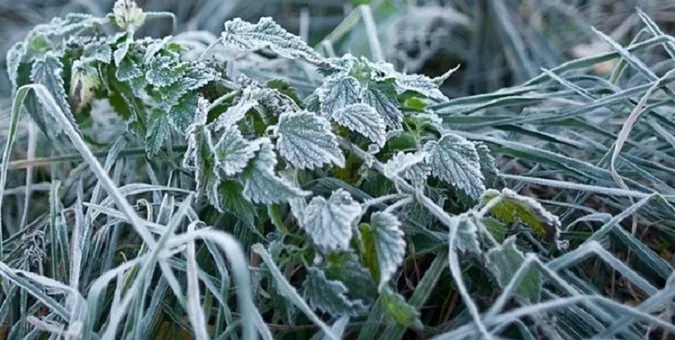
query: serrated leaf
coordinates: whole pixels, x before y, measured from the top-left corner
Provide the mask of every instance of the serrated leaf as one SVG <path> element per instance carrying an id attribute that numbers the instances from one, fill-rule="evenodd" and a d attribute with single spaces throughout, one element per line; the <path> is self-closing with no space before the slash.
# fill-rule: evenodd
<path id="1" fill-rule="evenodd" d="M 197 191 L 200 195 L 205 194 L 212 205 L 220 210 L 223 205 L 222 198 L 219 192 L 219 188 L 221 180 L 216 170 L 215 157 L 215 148 L 211 133 L 205 126 L 206 114 L 205 110 L 209 103 L 205 99 L 199 98 L 195 118 L 195 122 L 189 126 L 186 133 L 188 140 L 188 147 L 184 155 L 183 164 L 184 167 L 195 171 L 195 179 L 197 186 Z"/>
<path id="2" fill-rule="evenodd" d="M 382 117 L 387 127 L 396 130 L 402 128 L 403 114 L 399 106 L 396 93 L 391 85 L 377 85 L 373 84 L 364 89 L 363 102 L 373 107 Z"/>
<path id="3" fill-rule="evenodd" d="M 112 56 L 112 50 L 110 46 L 104 41 L 99 41 L 85 45 L 83 53 L 83 58 L 90 58 L 101 62 L 107 64 L 111 62 Z"/>
<path id="4" fill-rule="evenodd" d="M 481 171 L 485 180 L 484 181 L 486 187 L 490 188 L 494 188 L 499 185 L 501 181 L 499 176 L 499 172 L 495 164 L 495 160 L 491 153 L 489 147 L 483 143 L 477 142 L 475 146 L 480 159 Z"/>
<path id="5" fill-rule="evenodd" d="M 115 77 L 120 81 L 125 82 L 131 81 L 131 80 L 142 76 L 143 72 L 135 61 L 130 58 L 122 59 L 117 68 L 115 73 Z"/>
<path id="6" fill-rule="evenodd" d="M 242 94 L 237 98 L 235 103 L 227 108 L 227 110 L 216 118 L 213 124 L 216 131 L 235 124 L 245 117 L 247 112 L 259 104 L 257 99 L 255 98 L 257 90 L 251 87 L 246 87 L 242 90 Z"/>
<path id="7" fill-rule="evenodd" d="M 180 98 L 188 92 L 200 89 L 205 85 L 219 77 L 213 69 L 200 64 L 199 64 L 189 66 L 186 72 L 177 81 L 170 85 L 157 90 L 164 105 L 171 106 L 176 104 Z"/>
<path id="8" fill-rule="evenodd" d="M 169 42 L 172 38 L 172 36 L 167 36 L 162 39 L 153 41 L 153 42 L 147 47 L 143 57 L 143 62 L 147 64 L 151 62 L 155 55 L 165 47 Z"/>
<path id="9" fill-rule="evenodd" d="M 31 71 L 30 78 L 33 83 L 44 85 L 50 92 L 70 123 L 77 129 L 77 125 L 70 110 L 70 106 L 68 102 L 62 76 L 63 70 L 63 65 L 58 56 L 53 53 L 49 52 L 34 61 Z M 54 114 L 43 112 L 46 114 Z"/>
<path id="10" fill-rule="evenodd" d="M 291 164 L 300 169 L 307 169 L 311 170 L 322 166 L 325 164 L 334 164 L 340 167 L 344 167 L 345 159 L 336 140 L 336 137 L 331 130 L 330 123 L 324 118 L 320 117 L 313 113 L 308 111 L 287 112 L 280 116 L 277 131 L 279 135 L 277 142 L 277 147 L 281 156 L 288 160 Z"/>
<path id="11" fill-rule="evenodd" d="M 268 204 L 276 204 L 288 201 L 289 199 L 307 196 L 309 193 L 295 186 L 288 181 L 277 176 L 274 172 L 274 168 L 277 162 L 273 146 L 270 140 L 266 138 L 261 138 L 258 142 L 260 146 L 257 156 L 254 160 L 249 172 L 245 177 L 245 184 L 243 193 L 246 198 L 253 203 Z"/>
<path id="12" fill-rule="evenodd" d="M 340 125 L 344 126 L 353 131 L 358 132 L 366 137 L 381 147 L 385 144 L 386 138 L 386 130 L 384 122 L 381 116 L 370 106 L 366 104 L 353 104 L 342 108 L 332 113 L 331 118 Z"/>
<path id="13" fill-rule="evenodd" d="M 478 239 L 478 229 L 473 218 L 464 214 L 451 217 L 452 227 L 457 229 L 455 242 L 453 247 L 463 253 L 481 254 L 480 245 Z"/>
<path id="14" fill-rule="evenodd" d="M 473 199 L 478 199 L 485 191 L 485 187 L 483 183 L 483 176 L 480 170 L 480 159 L 473 143 L 460 136 L 450 133 L 445 133 L 438 142 L 434 141 L 428 142 L 424 148 L 428 153 L 427 162 L 431 168 L 432 174 L 461 191 Z"/>
<path id="15" fill-rule="evenodd" d="M 22 42 L 18 42 L 11 47 L 8 51 L 6 55 L 6 67 L 8 75 L 11 85 L 11 92 L 13 95 L 17 88 L 17 83 L 19 67 L 26 52 L 26 45 Z"/>
<path id="16" fill-rule="evenodd" d="M 338 75 L 338 76 L 327 78 L 321 86 L 317 88 L 316 93 L 320 102 L 321 115 L 331 116 L 337 111 L 346 107 L 360 102 L 361 90 L 361 86 L 356 78 L 349 76 Z"/>
<path id="17" fill-rule="evenodd" d="M 371 69 L 371 79 L 377 82 L 387 82 L 393 80 L 395 90 L 398 95 L 402 94 L 408 91 L 412 91 L 425 97 L 435 99 L 441 101 L 447 101 L 448 99 L 438 88 L 438 79 L 432 79 L 423 75 L 417 74 L 406 74 L 396 71 L 392 65 L 388 63 L 382 62 L 375 63 L 364 61 L 364 63 L 368 63 Z"/>
<path id="18" fill-rule="evenodd" d="M 148 66 L 148 69 L 146 75 L 146 79 L 147 83 L 156 87 L 166 87 L 171 85 L 179 80 L 187 70 L 187 67 L 185 63 L 174 64 L 172 57 L 160 57 L 158 58 L 154 58 Z"/>
<path id="19" fill-rule="evenodd" d="M 516 236 L 512 236 L 505 240 L 503 244 L 488 251 L 487 256 L 488 261 L 487 264 L 488 269 L 492 272 L 501 288 L 506 287 L 517 271 L 524 263 L 525 257 L 519 249 L 515 246 Z M 529 268 L 527 273 L 519 284 L 516 294 L 531 303 L 539 302 L 542 282 L 539 271 L 535 268 Z"/>
<path id="20" fill-rule="evenodd" d="M 561 224 L 558 217 L 548 211 L 535 199 L 525 196 L 520 195 L 505 187 L 501 192 L 493 189 L 487 190 L 483 195 L 481 205 L 485 205 L 493 199 L 501 195 L 501 201 L 494 206 L 490 211 L 493 216 L 502 221 L 509 224 L 519 222 L 521 222 L 531 227 L 534 232 L 542 238 L 548 241 L 551 241 L 557 238 Z"/>
<path id="21" fill-rule="evenodd" d="M 168 113 L 168 120 L 172 127 L 177 131 L 183 133 L 193 122 L 198 105 L 198 94 L 190 92 L 182 97 L 177 104 L 171 107 Z"/>
<path id="22" fill-rule="evenodd" d="M 147 119 L 147 129 L 145 139 L 145 148 L 147 153 L 152 156 L 157 154 L 163 145 L 166 138 L 170 133 L 169 125 L 164 111 L 158 108 L 153 108 L 150 112 Z"/>
<path id="23" fill-rule="evenodd" d="M 377 254 L 377 259 L 379 270 L 379 281 L 378 290 L 382 290 L 383 288 L 395 274 L 398 268 L 401 264 L 405 255 L 406 245 L 404 238 L 404 234 L 401 228 L 401 223 L 396 216 L 389 212 L 384 211 L 373 213 L 370 219 L 370 227 L 373 233 L 375 246 Z"/>
<path id="24" fill-rule="evenodd" d="M 338 249 L 347 249 L 353 233 L 352 227 L 356 220 L 362 213 L 362 208 L 360 204 L 354 200 L 346 190 L 339 189 L 332 192 L 328 200 L 320 196 L 313 197 L 305 210 L 303 220 L 301 226 L 312 239 L 315 245 L 327 252 Z"/>
<path id="25" fill-rule="evenodd" d="M 219 140 L 215 145 L 215 155 L 216 161 L 221 172 L 227 176 L 233 176 L 243 171 L 246 167 L 251 159 L 255 156 L 255 152 L 258 151 L 259 145 L 248 141 L 242 135 L 240 130 L 235 124 L 226 128 L 223 132 Z"/>
<path id="26" fill-rule="evenodd" d="M 117 46 L 117 48 L 113 53 L 113 57 L 115 65 L 115 66 L 119 67 L 121 63 L 125 58 L 129 51 L 132 42 L 132 38 L 131 40 L 128 35 L 124 41 L 121 45 Z"/>
<path id="27" fill-rule="evenodd" d="M 385 176 L 391 178 L 395 176 L 399 176 L 410 181 L 414 186 L 418 187 L 424 184 L 431 171 L 430 167 L 425 162 L 427 155 L 425 152 L 410 153 L 398 152 L 385 164 L 384 171 Z"/>
<path id="28" fill-rule="evenodd" d="M 414 327 L 419 328 L 421 327 L 421 323 L 419 319 L 419 312 L 414 307 L 407 303 L 403 297 L 399 294 L 387 287 L 380 292 L 379 299 L 379 303 L 383 314 L 398 324 L 407 327 Z"/>
<path id="29" fill-rule="evenodd" d="M 333 280 L 338 280 L 344 283 L 349 290 L 349 296 L 364 301 L 364 303 L 370 304 L 377 293 L 377 284 L 372 278 L 371 273 L 360 263 L 359 258 L 351 248 L 343 251 L 334 251 L 327 255 L 325 267 L 323 268 L 327 278 Z"/>
<path id="30" fill-rule="evenodd" d="M 264 88 L 259 90 L 256 96 L 263 113 L 274 116 L 278 116 L 285 113 L 292 112 L 296 112 L 302 110 L 292 98 L 276 89 Z"/>
<path id="31" fill-rule="evenodd" d="M 282 57 L 294 59 L 301 58 L 314 63 L 320 63 L 323 59 L 319 54 L 310 47 L 299 37 L 288 32 L 269 17 L 263 17 L 255 24 L 243 21 L 239 17 L 225 23 L 221 38 L 224 45 L 233 49 L 239 52 L 245 52 L 268 48 Z"/>
<path id="32" fill-rule="evenodd" d="M 366 309 L 361 300 L 350 300 L 345 294 L 349 291 L 342 282 L 334 280 L 328 280 L 322 270 L 314 267 L 309 267 L 306 280 L 303 284 L 303 294 L 312 308 L 336 316 L 355 316 Z"/>

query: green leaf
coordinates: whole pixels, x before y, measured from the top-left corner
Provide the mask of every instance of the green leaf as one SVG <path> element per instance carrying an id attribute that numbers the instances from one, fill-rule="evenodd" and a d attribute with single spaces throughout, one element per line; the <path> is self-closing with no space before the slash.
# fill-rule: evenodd
<path id="1" fill-rule="evenodd" d="M 452 217 L 453 227 L 457 229 L 457 238 L 454 244 L 456 249 L 463 253 L 481 254 L 480 245 L 478 239 L 478 230 L 476 223 L 472 217 L 465 214 Z"/>
<path id="2" fill-rule="evenodd" d="M 175 63 L 174 58 L 167 56 L 153 58 L 148 67 L 146 78 L 147 83 L 160 88 L 169 86 L 179 81 L 179 80 L 187 70 L 187 65 L 184 63 Z"/>
<path id="3" fill-rule="evenodd" d="M 531 227 L 534 232 L 540 237 L 548 241 L 555 240 L 558 236 L 561 224 L 558 217 L 546 210 L 539 202 L 532 198 L 520 195 L 505 187 L 501 192 L 493 189 L 487 190 L 483 196 L 481 205 L 484 205 L 501 195 L 501 200 L 489 211 L 493 216 L 502 221 L 509 224 L 520 222 Z"/>
<path id="4" fill-rule="evenodd" d="M 321 86 L 317 88 L 316 93 L 320 102 L 321 114 L 329 117 L 337 111 L 342 109 L 350 105 L 355 104 L 360 102 L 361 88 L 357 79 L 350 76 L 339 75 L 337 76 L 327 78 Z"/>
<path id="5" fill-rule="evenodd" d="M 433 175 L 460 190 L 473 199 L 478 199 L 485 191 L 480 165 L 480 158 L 473 143 L 460 136 L 450 133 L 445 133 L 438 142 L 434 141 L 430 141 L 424 146 L 424 150 L 428 153 L 427 162 L 430 166 Z"/>
<path id="6" fill-rule="evenodd" d="M 414 307 L 407 303 L 402 296 L 391 289 L 387 287 L 380 292 L 379 301 L 382 313 L 396 323 L 405 327 L 412 327 L 421 328 L 421 323 L 419 319 L 419 312 Z"/>
<path id="7" fill-rule="evenodd" d="M 214 147 L 216 161 L 221 172 L 226 176 L 233 176 L 243 171 L 246 167 L 251 159 L 255 158 L 255 152 L 258 151 L 259 144 L 250 142 L 243 137 L 239 129 L 235 124 L 228 127 L 223 131 L 219 140 Z"/>
<path id="8" fill-rule="evenodd" d="M 131 80 L 142 76 L 143 72 L 139 66 L 132 58 L 128 57 L 121 60 L 115 72 L 115 76 L 119 81 L 124 82 L 132 81 Z"/>
<path id="9" fill-rule="evenodd" d="M 198 94 L 191 92 L 189 92 L 183 96 L 175 106 L 172 106 L 168 113 L 168 120 L 172 127 L 177 131 L 182 133 L 187 130 L 192 123 L 194 119 L 198 104 Z"/>
<path id="10" fill-rule="evenodd" d="M 378 290 L 382 290 L 389 281 L 396 273 L 404 258 L 406 249 L 405 235 L 401 229 L 401 223 L 398 218 L 389 212 L 384 211 L 373 213 L 370 219 L 370 227 L 372 231 L 377 255 L 377 259 L 379 271 L 379 281 Z"/>
<path id="11" fill-rule="evenodd" d="M 307 169 L 311 170 L 320 167 L 325 164 L 334 164 L 340 167 L 344 167 L 345 160 L 337 142 L 336 137 L 331 130 L 330 123 L 324 118 L 320 117 L 309 111 L 300 111 L 296 112 L 288 112 L 281 115 L 278 124 L 278 131 L 279 137 L 277 141 L 277 147 L 281 155 L 293 165 L 300 169 Z"/>
<path id="12" fill-rule="evenodd" d="M 221 38 L 222 44 L 239 52 L 248 52 L 268 48 L 280 56 L 286 58 L 294 59 L 301 58 L 314 63 L 319 63 L 324 60 L 319 54 L 310 47 L 299 37 L 288 32 L 269 17 L 263 17 L 255 24 L 243 21 L 239 17 L 225 23 Z"/>
<path id="13" fill-rule="evenodd" d="M 277 162 L 274 147 L 270 140 L 266 138 L 261 138 L 258 142 L 260 146 L 257 156 L 244 179 L 245 182 L 243 194 L 250 201 L 254 203 L 267 204 L 276 204 L 288 201 L 289 199 L 307 196 L 310 193 L 295 186 L 287 180 L 277 176 L 274 172 L 274 168 Z"/>
<path id="14" fill-rule="evenodd" d="M 11 85 L 11 91 L 12 95 L 16 91 L 19 69 L 22 60 L 26 53 L 26 48 L 25 43 L 21 42 L 16 42 L 8 51 L 6 57 L 6 67 L 8 75 Z"/>
<path id="15" fill-rule="evenodd" d="M 391 179 L 395 176 L 399 176 L 410 181 L 414 186 L 419 187 L 425 184 L 427 178 L 431 173 L 431 169 L 425 162 L 427 155 L 425 152 L 410 153 L 398 152 L 385 164 L 384 171 L 384 175 Z"/>
<path id="16" fill-rule="evenodd" d="M 235 124 L 244 118 L 248 112 L 259 104 L 258 100 L 255 98 L 258 92 L 258 88 L 246 87 L 242 91 L 242 93 L 236 100 L 233 105 L 229 106 L 225 112 L 218 116 L 218 118 L 213 123 L 215 130 L 222 129 Z"/>
<path id="17" fill-rule="evenodd" d="M 128 36 L 126 36 L 124 41 L 121 45 L 117 46 L 116 50 L 113 53 L 113 57 L 115 66 L 119 67 L 120 66 L 122 61 L 124 60 L 128 53 L 132 42 L 132 39 Z"/>
<path id="18" fill-rule="evenodd" d="M 492 272 L 501 288 L 506 287 L 517 271 L 523 264 L 525 259 L 524 255 L 517 249 L 515 243 L 516 237 L 512 236 L 505 240 L 503 244 L 488 251 L 486 256 L 488 260 L 488 269 Z M 517 294 L 531 303 L 537 303 L 540 299 L 540 295 L 542 282 L 539 271 L 535 268 L 529 268 L 527 273 L 520 283 L 517 290 Z"/>
<path id="19" fill-rule="evenodd" d="M 30 78 L 33 83 L 44 85 L 52 95 L 70 123 L 77 129 L 77 125 L 70 110 L 70 106 L 67 99 L 64 85 L 64 81 L 62 77 L 63 71 L 63 64 L 57 55 L 51 52 L 47 52 L 46 54 L 36 59 L 33 64 L 31 71 Z M 53 114 L 43 110 L 43 114 L 51 116 Z M 42 102 L 43 106 L 46 104 Z"/>
<path id="20" fill-rule="evenodd" d="M 101 62 L 107 64 L 111 63 L 112 57 L 112 50 L 109 44 L 105 41 L 98 41 L 85 45 L 83 53 L 83 58 L 90 58 Z"/>
<path id="21" fill-rule="evenodd" d="M 371 83 L 364 91 L 363 96 L 363 102 L 373 107 L 382 117 L 387 127 L 391 129 L 397 130 L 402 128 L 403 113 L 399 107 L 396 93 L 393 87 L 389 84 L 384 85 L 379 85 L 375 83 Z"/>
<path id="22" fill-rule="evenodd" d="M 354 104 L 344 107 L 343 107 L 332 113 L 331 118 L 340 125 L 344 126 L 353 131 L 358 132 L 366 137 L 381 147 L 385 144 L 386 138 L 386 128 L 382 117 L 370 106 L 366 104 Z"/>
<path id="23" fill-rule="evenodd" d="M 354 200 L 346 190 L 342 189 L 338 189 L 333 192 L 328 200 L 320 196 L 315 196 L 310 202 L 305 210 L 301 226 L 308 234 L 316 245 L 323 250 L 327 252 L 337 249 L 347 249 L 352 238 L 353 224 L 357 222 L 357 218 L 361 216 L 362 208 L 360 204 Z"/>
<path id="24" fill-rule="evenodd" d="M 322 270 L 315 267 L 307 267 L 307 277 L 303 284 L 303 294 L 312 308 L 336 316 L 355 316 L 364 311 L 365 307 L 361 300 L 350 300 L 345 294 L 349 291 L 342 282 L 334 280 L 327 279 L 325 274 Z"/>
<path id="25" fill-rule="evenodd" d="M 377 293 L 377 286 L 368 269 L 364 268 L 360 262 L 358 257 L 352 249 L 338 251 L 334 251 L 327 255 L 325 267 L 323 268 L 327 278 L 333 280 L 338 280 L 344 283 L 349 290 L 349 296 L 363 301 L 370 304 Z"/>
<path id="26" fill-rule="evenodd" d="M 147 128 L 145 140 L 145 147 L 146 151 L 151 157 L 158 153 L 167 137 L 170 133 L 168 122 L 165 112 L 157 107 L 151 110 L 147 119 Z"/>
<path id="27" fill-rule="evenodd" d="M 479 142 L 474 142 L 478 155 L 479 155 L 481 171 L 485 180 L 484 181 L 486 187 L 490 188 L 494 188 L 501 184 L 501 180 L 499 176 L 499 172 L 495 164 L 495 160 L 491 153 L 489 147 L 483 143 Z"/>
<path id="28" fill-rule="evenodd" d="M 447 101 L 448 99 L 438 88 L 437 82 L 430 78 L 419 74 L 406 74 L 395 71 L 391 64 L 382 62 L 370 63 L 371 73 L 371 79 L 377 82 L 384 82 L 393 80 L 394 86 L 396 93 L 400 95 L 408 91 L 411 91 L 428 98 L 435 99 L 441 101 Z"/>

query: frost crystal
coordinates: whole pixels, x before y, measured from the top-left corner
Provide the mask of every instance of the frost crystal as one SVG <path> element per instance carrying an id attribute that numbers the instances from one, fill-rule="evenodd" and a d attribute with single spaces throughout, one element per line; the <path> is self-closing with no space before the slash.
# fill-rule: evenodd
<path id="1" fill-rule="evenodd" d="M 279 122 L 278 129 L 279 138 L 277 144 L 280 154 L 296 167 L 302 169 L 314 169 L 323 165 L 332 163 L 340 167 L 344 167 L 345 160 L 336 140 L 336 136 L 332 133 L 330 124 L 327 120 L 308 111 L 301 111 L 297 112 L 289 112 L 281 115 Z"/>
<path id="2" fill-rule="evenodd" d="M 343 189 L 338 189 L 332 193 L 328 200 L 320 196 L 316 196 L 311 200 L 304 213 L 304 218 L 301 224 L 303 228 L 310 236 L 316 245 L 327 251 L 338 249 L 347 249 L 353 233 L 352 226 L 363 211 L 360 204 L 352 199 L 351 195 Z"/>
<path id="3" fill-rule="evenodd" d="M 384 122 L 381 116 L 376 112 L 374 108 L 366 104 L 353 104 L 339 109 L 332 114 L 332 119 L 339 124 L 348 128 L 349 129 L 360 133 L 372 141 L 380 146 L 384 146 L 386 139 L 386 130 Z"/>
<path id="4" fill-rule="evenodd" d="M 403 232 L 400 228 L 401 224 L 397 217 L 389 212 L 375 212 L 372 216 L 370 220 L 374 238 L 377 255 L 377 259 L 380 275 L 379 289 L 381 290 L 389 281 L 397 271 L 398 267 L 402 262 L 405 255 L 406 245 Z"/>
<path id="5" fill-rule="evenodd" d="M 433 141 L 427 143 L 424 148 L 428 153 L 427 162 L 430 166 L 433 175 L 462 191 L 467 195 L 474 199 L 478 199 L 485 191 L 485 187 L 483 183 L 483 176 L 481 172 L 479 157 L 473 143 L 458 135 L 447 133 L 437 142 Z"/>

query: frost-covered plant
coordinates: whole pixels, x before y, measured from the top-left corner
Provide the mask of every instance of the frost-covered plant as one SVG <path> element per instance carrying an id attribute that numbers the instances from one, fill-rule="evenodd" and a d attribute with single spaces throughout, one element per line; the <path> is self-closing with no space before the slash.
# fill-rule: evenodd
<path id="1" fill-rule="evenodd" d="M 226 23 L 219 42 L 232 53 L 226 66 L 209 57 L 214 47 L 204 50 L 197 59 L 185 57 L 183 46 L 169 38 L 136 38 L 135 31 L 158 13 L 145 13 L 131 0 L 119 0 L 105 19 L 76 13 L 37 27 L 10 50 L 7 61 L 19 108 L 22 103 L 42 130 L 55 141 L 72 130 L 93 145 L 107 143 L 91 131 L 94 102 L 107 102 L 123 121 L 131 139 L 143 145 L 147 159 L 172 163 L 175 170 L 192 175 L 197 196 L 208 204 L 198 208 L 199 219 L 216 221 L 214 213 L 256 235 L 258 244 L 251 246 L 253 262 L 263 261 L 254 289 L 266 289 L 265 299 L 270 299 L 285 322 L 292 324 L 299 310 L 325 332 L 331 333 L 316 312 L 340 318 L 364 316 L 377 302 L 382 313 L 399 326 L 420 328 L 418 302 L 410 304 L 398 289 L 401 270 L 415 237 L 429 238 L 443 245 L 450 233 L 450 252 L 460 251 L 490 272 L 498 285 L 505 287 L 526 259 L 511 238 L 502 243 L 508 224 L 525 223 L 546 241 L 556 240 L 559 221 L 536 202 L 502 189 L 488 146 L 467 139 L 443 126 L 427 105 L 448 100 L 438 87 L 454 70 L 436 78 L 398 72 L 389 64 L 346 55 L 338 58 L 326 58 L 267 17 L 254 24 L 236 19 Z M 304 99 L 286 81 L 234 74 L 231 67 L 244 55 L 263 50 L 316 71 L 322 82 Z M 201 334 L 200 296 L 189 295 L 185 306 L 196 334 Z M 518 292 L 522 301 L 537 301 L 542 280 L 532 273 L 527 291 Z M 46 254 L 29 247 L 25 251 L 34 267 Z M 88 335 L 100 326 L 95 318 L 81 320 Z M 26 93 L 28 83 L 42 85 L 49 95 L 37 91 Z M 194 276 L 188 277 L 188 290 L 199 295 Z M 73 129 L 58 128 L 62 113 Z M 156 228 L 167 222 L 169 214 L 149 224 Z M 187 258 L 194 259 L 194 243 L 188 243 Z M 115 335 L 116 329 L 107 328 L 103 336 Z M 202 224 L 193 220 L 188 231 Z M 177 163 L 176 150 L 185 150 Z M 122 317 L 111 316 L 116 327 Z M 172 286 L 175 295 L 181 287 Z M 196 269 L 190 260 L 187 268 Z"/>

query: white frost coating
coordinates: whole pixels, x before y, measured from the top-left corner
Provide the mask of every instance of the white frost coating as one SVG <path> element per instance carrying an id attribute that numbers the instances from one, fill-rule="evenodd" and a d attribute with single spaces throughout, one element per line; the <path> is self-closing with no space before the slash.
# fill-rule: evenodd
<path id="1" fill-rule="evenodd" d="M 287 180 L 277 176 L 274 172 L 274 168 L 277 162 L 274 147 L 268 138 L 260 138 L 257 142 L 261 146 L 258 154 L 254 161 L 252 171 L 246 176 L 243 193 L 244 197 L 253 203 L 268 204 L 276 204 L 286 202 L 290 199 L 309 195 L 310 193 L 295 186 Z"/>
<path id="2" fill-rule="evenodd" d="M 341 282 L 336 280 L 329 280 L 321 269 L 314 267 L 309 267 L 307 278 L 303 284 L 303 292 L 311 307 L 335 316 L 342 316 L 344 315 L 355 316 L 366 308 L 361 300 L 351 300 L 345 295 L 348 291 L 347 287 Z"/>
<path id="3" fill-rule="evenodd" d="M 377 289 L 381 291 L 397 271 L 404 258 L 406 249 L 406 244 L 400 222 L 396 216 L 389 212 L 374 212 L 370 220 L 372 229 L 374 236 L 378 264 L 380 271 L 380 281 Z"/>
<path id="4" fill-rule="evenodd" d="M 349 105 L 359 103 L 361 99 L 361 87 L 357 79 L 353 77 L 340 74 L 332 77 L 328 77 L 325 81 L 316 91 L 318 97 L 320 102 L 320 110 L 322 115 L 329 116 L 335 112 L 348 106 Z"/>
<path id="5" fill-rule="evenodd" d="M 341 125 L 346 127 L 351 130 L 358 132 L 380 146 L 380 147 L 384 145 L 386 140 L 386 128 L 382 117 L 376 112 L 374 108 L 366 104 L 354 104 L 342 108 L 334 112 L 331 117 L 334 121 Z"/>
<path id="6" fill-rule="evenodd" d="M 434 141 L 429 142 L 424 146 L 424 150 L 428 153 L 427 162 L 430 166 L 433 175 L 462 191 L 472 198 L 477 199 L 485 192 L 485 187 L 483 183 L 483 176 L 481 172 L 479 156 L 475 148 L 474 144 L 462 137 L 451 133 L 445 133 L 438 142 Z"/>
<path id="7" fill-rule="evenodd" d="M 362 212 L 362 208 L 360 204 L 352 199 L 351 195 L 343 189 L 338 189 L 332 193 L 328 200 L 320 196 L 314 197 L 305 210 L 301 226 L 310 236 L 317 246 L 326 251 L 331 251 L 337 249 L 347 249 L 353 234 L 352 227 Z"/>
<path id="8" fill-rule="evenodd" d="M 396 154 L 385 164 L 384 171 L 384 175 L 390 178 L 399 175 L 403 178 L 411 181 L 413 185 L 418 186 L 424 184 L 431 171 L 425 161 L 428 156 L 427 152 L 405 153 L 401 151 Z"/>
<path id="9" fill-rule="evenodd" d="M 215 153 L 215 158 L 219 169 L 227 176 L 233 176 L 243 171 L 258 150 L 259 144 L 250 142 L 243 137 L 239 129 L 235 124 L 226 128 L 223 132 L 219 140 L 215 145 L 214 149 Z"/>
<path id="10" fill-rule="evenodd" d="M 224 45 L 237 51 L 242 52 L 246 52 L 253 51 L 265 48 L 269 48 L 280 56 L 286 58 L 294 59 L 301 58 L 314 63 L 319 63 L 323 61 L 323 58 L 300 38 L 288 32 L 282 27 L 274 22 L 272 18 L 268 17 L 263 17 L 255 24 L 244 21 L 239 18 L 234 19 L 225 23 L 221 38 Z"/>
<path id="11" fill-rule="evenodd" d="M 293 165 L 300 169 L 307 169 L 311 170 L 322 166 L 325 164 L 334 164 L 340 167 L 344 167 L 345 163 L 345 159 L 336 140 L 336 137 L 331 130 L 330 124 L 326 119 L 308 111 L 301 111 L 297 112 L 288 112 L 281 115 L 278 126 L 278 131 L 279 137 L 277 141 L 277 147 L 280 154 Z"/>
<path id="12" fill-rule="evenodd" d="M 363 98 L 363 102 L 375 108 L 375 109 L 382 117 L 387 127 L 396 130 L 402 128 L 403 114 L 400 108 L 393 87 L 391 90 L 392 93 L 388 93 L 387 88 L 375 86 L 368 86 L 363 92 L 362 96 Z"/>

